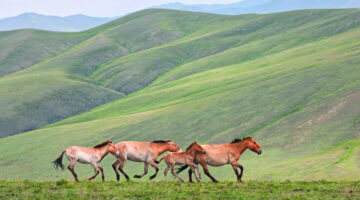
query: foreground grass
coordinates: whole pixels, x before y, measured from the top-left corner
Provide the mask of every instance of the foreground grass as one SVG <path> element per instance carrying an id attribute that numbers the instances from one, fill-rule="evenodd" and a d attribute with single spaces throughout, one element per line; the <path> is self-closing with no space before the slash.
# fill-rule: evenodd
<path id="1" fill-rule="evenodd" d="M 13 181 L 0 181 L 0 199 L 98 199 L 174 199 L 270 199 L 360 199 L 360 182 L 329 182 L 325 181 L 311 182 L 247 182 L 243 183 L 229 182 L 221 182 L 216 184 L 209 182 L 204 182 L 192 184 L 188 183 L 170 182 L 116 182 L 112 181 L 103 183 L 101 182 L 87 182 L 75 183 L 64 180 L 54 182 L 37 182 L 23 181 L 19 182 Z"/>

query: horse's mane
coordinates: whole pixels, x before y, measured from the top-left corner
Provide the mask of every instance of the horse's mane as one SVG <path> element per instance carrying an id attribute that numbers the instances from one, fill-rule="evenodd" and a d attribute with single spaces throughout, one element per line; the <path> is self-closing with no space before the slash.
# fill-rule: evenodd
<path id="1" fill-rule="evenodd" d="M 236 138 L 230 143 L 236 143 L 252 138 L 249 136 L 247 137 L 245 137 L 241 139 L 242 138 Z"/>
<path id="2" fill-rule="evenodd" d="M 186 148 L 186 150 L 184 151 L 186 151 L 192 148 L 196 143 L 196 141 L 192 143 Z"/>
<path id="3" fill-rule="evenodd" d="M 171 141 L 172 140 L 156 140 L 152 141 L 152 143 L 167 143 Z"/>
<path id="4" fill-rule="evenodd" d="M 109 143 L 113 143 L 111 142 L 113 141 L 107 140 L 103 142 L 94 146 L 93 148 L 98 148 L 108 145 Z"/>

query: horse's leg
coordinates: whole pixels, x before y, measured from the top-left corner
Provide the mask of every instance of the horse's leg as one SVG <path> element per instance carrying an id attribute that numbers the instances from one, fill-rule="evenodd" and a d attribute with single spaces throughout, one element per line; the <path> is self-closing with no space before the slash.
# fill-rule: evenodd
<path id="1" fill-rule="evenodd" d="M 72 160 L 71 160 L 69 165 L 68 166 L 69 171 L 71 172 L 74 177 L 75 181 L 78 182 L 79 182 L 77 175 L 74 170 L 74 166 L 77 161 L 78 160 L 74 159 Z"/>
<path id="2" fill-rule="evenodd" d="M 91 177 L 87 180 L 90 181 L 96 177 L 99 173 L 99 169 L 97 165 L 97 163 L 91 163 L 91 164 L 95 170 L 96 171 L 94 176 Z"/>
<path id="3" fill-rule="evenodd" d="M 170 168 L 170 167 L 168 164 L 164 171 L 164 179 L 166 183 L 166 179 L 168 171 Z"/>
<path id="4" fill-rule="evenodd" d="M 175 169 L 175 164 L 171 164 L 171 173 L 182 182 L 184 182 L 184 180 L 182 179 L 176 174 Z"/>
<path id="5" fill-rule="evenodd" d="M 190 166 L 190 170 L 191 168 L 192 173 L 194 173 L 194 175 L 197 181 L 200 182 L 200 180 L 197 175 L 195 171 L 195 167 L 197 167 L 193 164 L 189 164 Z"/>
<path id="6" fill-rule="evenodd" d="M 199 162 L 202 167 L 205 174 L 214 182 L 218 182 L 209 172 L 209 170 L 208 170 L 206 162 Z"/>
<path id="7" fill-rule="evenodd" d="M 118 168 L 120 172 L 124 175 L 128 182 L 130 180 L 128 175 L 127 175 L 123 169 L 124 166 L 126 162 L 126 159 L 121 159 L 120 162 L 120 164 Z"/>
<path id="8" fill-rule="evenodd" d="M 240 173 L 239 178 L 241 183 L 242 182 L 241 178 L 242 179 L 244 169 L 242 165 L 239 164 Z"/>
<path id="9" fill-rule="evenodd" d="M 243 170 L 244 170 L 242 165 L 240 165 L 237 161 L 233 161 L 232 163 L 231 161 L 231 164 L 233 167 L 235 173 L 237 177 L 237 181 L 240 182 L 242 182 L 241 177 L 242 179 L 243 174 Z M 238 174 L 237 168 L 241 169 L 240 170 L 240 174 Z"/>
<path id="10" fill-rule="evenodd" d="M 145 162 L 144 165 L 144 173 L 141 175 L 135 175 L 132 177 L 137 178 L 141 178 L 148 173 L 148 163 Z"/>
<path id="11" fill-rule="evenodd" d="M 198 174 L 200 181 L 202 179 L 201 176 L 200 170 L 198 166 L 199 165 L 196 165 L 196 169 L 198 173 Z"/>
<path id="12" fill-rule="evenodd" d="M 152 160 L 148 162 L 156 171 L 155 172 L 150 178 L 150 180 L 154 179 L 156 177 L 159 170 L 159 169 L 156 164 L 155 164 L 153 160 Z"/>
<path id="13" fill-rule="evenodd" d="M 237 178 L 237 181 L 240 182 L 239 175 L 238 171 L 236 166 L 232 165 L 234 171 Z"/>
<path id="14" fill-rule="evenodd" d="M 104 182 L 105 181 L 105 177 L 104 174 L 103 169 L 100 164 L 101 163 L 97 163 L 97 165 L 101 172 L 102 176 L 102 181 Z"/>
<path id="15" fill-rule="evenodd" d="M 116 168 L 119 164 L 120 162 L 117 158 L 116 163 L 115 161 L 112 165 L 114 172 L 115 172 L 117 181 L 121 180 L 120 179 L 120 176 Z"/>
<path id="16" fill-rule="evenodd" d="M 189 182 L 193 183 L 192 178 L 192 170 L 190 168 L 188 171 L 189 178 Z"/>

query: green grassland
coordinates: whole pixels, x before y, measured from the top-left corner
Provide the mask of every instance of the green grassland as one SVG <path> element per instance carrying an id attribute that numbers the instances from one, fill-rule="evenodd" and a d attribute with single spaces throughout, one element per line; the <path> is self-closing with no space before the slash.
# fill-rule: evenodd
<path id="1" fill-rule="evenodd" d="M 53 170 L 51 163 L 65 148 L 71 145 L 92 146 L 106 139 L 116 142 L 126 140 L 150 141 L 156 139 L 171 139 L 184 148 L 195 139 L 202 144 L 229 142 L 235 137 L 252 135 L 263 148 L 263 154 L 259 156 L 247 151 L 239 161 L 245 168 L 244 180 L 292 180 L 305 181 L 325 179 L 335 181 L 358 181 L 360 172 L 360 13 L 360 9 L 334 10 L 309 10 L 260 15 L 225 16 L 155 9 L 142 11 L 79 34 L 87 38 L 56 55 L 45 59 L 25 69 L 0 77 L 0 112 L 0 134 L 7 135 L 20 134 L 0 139 L 0 178 L 15 180 L 58 180 L 62 178 L 73 181 L 69 171 L 62 173 Z M 232 167 L 226 166 L 219 168 L 210 168 L 210 172 L 220 180 L 235 180 Z M 108 181 L 116 179 L 110 165 L 115 159 L 109 155 L 102 162 Z M 127 162 L 125 169 L 130 175 L 139 174 L 143 169 L 143 164 Z M 93 174 L 91 167 L 78 164 L 75 168 L 81 180 Z M 155 181 L 163 180 L 161 172 Z M 160 172 L 165 168 L 161 163 Z"/>
<path id="2" fill-rule="evenodd" d="M 215 183 L 197 183 L 197 184 L 169 182 L 158 182 L 154 183 L 146 182 L 142 183 L 132 182 L 125 182 L 121 183 L 113 182 L 96 182 L 70 183 L 64 180 L 60 180 L 55 182 L 36 182 L 24 181 L 18 182 L 0 181 L 0 199 L 34 199 L 38 198 L 55 199 L 360 199 L 360 182 L 343 182 L 339 183 L 322 181 L 316 182 L 255 182 L 253 181 L 244 183 L 226 182 L 214 184 Z"/>

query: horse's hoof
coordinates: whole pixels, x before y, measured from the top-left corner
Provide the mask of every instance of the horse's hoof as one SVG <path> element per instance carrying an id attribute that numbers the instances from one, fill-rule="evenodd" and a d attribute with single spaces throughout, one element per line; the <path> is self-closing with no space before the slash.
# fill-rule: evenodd
<path id="1" fill-rule="evenodd" d="M 151 180 L 155 178 L 155 176 L 152 176 L 148 179 Z"/>
<path id="2" fill-rule="evenodd" d="M 143 176 L 138 175 L 134 175 L 133 178 L 141 178 Z"/>

